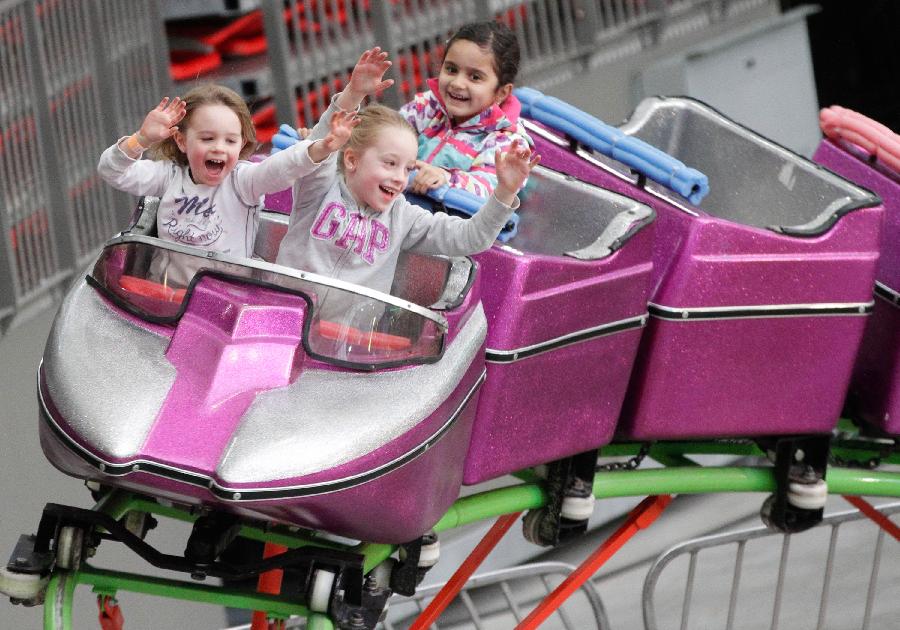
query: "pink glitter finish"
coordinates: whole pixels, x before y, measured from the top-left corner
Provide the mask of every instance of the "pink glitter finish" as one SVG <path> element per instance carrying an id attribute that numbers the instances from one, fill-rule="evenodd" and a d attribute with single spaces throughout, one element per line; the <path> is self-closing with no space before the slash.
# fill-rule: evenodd
<path id="1" fill-rule="evenodd" d="M 43 383 L 40 390 L 47 418 L 39 424 L 42 448 L 52 464 L 65 473 L 188 505 L 202 505 L 251 517 L 314 528 L 373 542 L 397 543 L 415 539 L 438 521 L 457 497 L 462 481 L 464 455 L 469 442 L 484 366 L 484 347 L 475 348 L 460 380 L 439 406 L 401 435 L 350 462 L 303 476 L 248 483 L 220 478 L 218 470 L 247 409 L 258 393 L 286 386 L 296 380 L 305 366 L 323 367 L 305 356 L 300 339 L 307 305 L 302 298 L 283 292 L 206 277 L 199 281 L 169 343 L 166 356 L 178 372 L 143 446 L 128 461 L 111 457 L 80 438 L 80 419 L 62 418 Z M 462 306 L 447 314 L 453 327 L 462 326 L 480 302 L 476 282 Z M 284 490 L 326 483 L 327 491 L 311 488 L 305 495 Z M 134 357 L 130 364 L 139 370 L 140 357 Z"/>
<path id="2" fill-rule="evenodd" d="M 476 257 L 483 270 L 483 299 L 488 319 L 488 350 L 487 379 L 483 388 L 466 465 L 464 483 L 471 484 L 598 447 L 611 441 L 641 334 L 640 321 L 632 322 L 630 327 L 509 362 L 491 362 L 491 351 L 512 351 L 623 320 L 645 317 L 650 282 L 653 223 L 640 228 L 617 252 L 598 260 L 585 261 L 563 256 L 517 255 L 496 246 Z M 582 161 L 560 146 L 541 146 L 542 163 L 567 174 L 580 168 Z M 566 208 L 542 208 L 541 212 L 560 213 Z"/>
<path id="3" fill-rule="evenodd" d="M 866 317 L 836 316 L 690 321 L 672 321 L 651 317 L 642 339 L 616 433 L 616 439 L 680 439 L 829 431 L 837 422 Z M 811 303 L 870 303 L 883 208 L 854 209 L 820 237 L 797 238 L 712 217 L 698 209 L 695 217 L 609 173 L 585 164 L 578 170 L 566 170 L 584 181 L 627 195 L 652 207 L 657 213 L 650 302 L 670 308 L 765 306 Z M 544 165 L 558 170 L 566 166 L 553 158 L 552 144 L 537 135 L 534 142 Z"/>
<path id="4" fill-rule="evenodd" d="M 303 355 L 301 334 L 306 307 L 304 300 L 297 296 L 259 288 L 242 286 L 205 277 L 195 288 L 187 309 L 180 321 L 165 355 L 178 371 L 178 376 L 142 449 L 143 456 L 177 467 L 201 471 L 214 470 L 242 417 L 258 392 L 287 385 L 297 374 Z"/>
<path id="5" fill-rule="evenodd" d="M 692 321 L 673 321 L 652 317 L 642 342 L 617 435 L 626 439 L 713 437 L 830 431 L 836 424 L 849 381 L 852 363 L 865 325 L 865 317 L 849 315 L 827 316 L 809 317 L 774 317 Z M 870 303 L 882 212 L 880 207 L 852 211 L 827 232 L 816 238 L 794 238 L 713 218 L 696 218 L 660 204 L 658 234 L 654 255 L 656 291 L 650 302 L 670 308 L 757 306 L 820 303 Z"/>
<path id="6" fill-rule="evenodd" d="M 292 207 L 292 189 L 289 188 L 282 191 L 265 195 L 264 204 L 266 209 L 274 211 L 286 215 L 290 215 Z"/>
<path id="7" fill-rule="evenodd" d="M 873 313 L 867 325 L 850 386 L 850 393 L 854 409 L 861 419 L 889 434 L 900 435 L 900 305 L 878 297 Z M 869 163 L 849 145 L 840 145 L 829 139 L 823 139 L 814 155 L 813 160 L 878 194 L 882 199 L 886 212 L 880 259 L 875 279 L 894 291 L 900 290 L 900 175 L 887 169 L 882 172 L 876 165 Z"/>

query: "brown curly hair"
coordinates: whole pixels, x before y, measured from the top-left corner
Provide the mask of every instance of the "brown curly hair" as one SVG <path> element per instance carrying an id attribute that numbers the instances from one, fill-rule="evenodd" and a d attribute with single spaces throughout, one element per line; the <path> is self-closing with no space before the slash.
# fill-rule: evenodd
<path id="1" fill-rule="evenodd" d="M 240 121 L 242 138 L 244 143 L 239 155 L 239 159 L 248 159 L 257 148 L 256 134 L 248 106 L 238 94 L 229 88 L 216 84 L 205 84 L 193 88 L 183 97 L 186 107 L 186 115 L 179 124 L 179 129 L 183 134 L 190 125 L 193 112 L 203 105 L 220 104 L 225 106 L 234 111 Z M 181 165 L 188 165 L 187 156 L 180 150 L 173 135 L 151 147 L 151 156 L 155 159 L 164 159 L 173 161 Z"/>

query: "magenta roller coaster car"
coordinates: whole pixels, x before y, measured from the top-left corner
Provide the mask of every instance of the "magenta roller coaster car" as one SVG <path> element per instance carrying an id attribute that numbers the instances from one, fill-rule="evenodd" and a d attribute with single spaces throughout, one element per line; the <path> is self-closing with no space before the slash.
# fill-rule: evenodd
<path id="1" fill-rule="evenodd" d="M 645 204 L 581 181 L 581 170 L 596 169 L 564 147 L 543 146 L 538 151 L 553 170 L 542 167 L 534 172 L 522 200 L 518 233 L 504 245 L 498 244 L 476 257 L 482 271 L 482 298 L 488 318 L 487 377 L 480 399 L 465 469 L 464 483 L 476 482 L 599 447 L 612 439 L 641 334 L 647 319 L 653 236 L 653 211 Z"/>
<path id="2" fill-rule="evenodd" d="M 532 173 L 526 190 L 521 193 L 518 230 L 510 239 L 475 257 L 480 266 L 483 302 L 488 322 L 486 380 L 481 392 L 465 468 L 464 483 L 471 484 L 608 444 L 613 437 L 642 331 L 646 323 L 652 261 L 653 211 L 641 202 L 587 183 L 586 175 L 600 168 L 578 156 L 565 144 L 540 146 L 541 166 Z M 282 209 L 290 207 L 290 190 L 266 200 Z M 409 194 L 410 200 L 427 207 L 433 203 L 426 199 Z"/>
<path id="3" fill-rule="evenodd" d="M 711 192 L 698 206 L 632 173 L 615 160 L 581 151 L 577 154 L 600 168 L 583 168 L 575 175 L 585 181 L 632 197 L 654 209 L 657 215 L 648 323 L 643 335 L 616 434 L 624 440 L 678 439 L 829 432 L 839 417 L 866 319 L 873 306 L 871 288 L 877 261 L 883 210 L 878 197 L 741 126 L 702 103 L 688 98 L 652 98 L 644 100 L 621 129 L 706 174 Z M 532 129 L 539 154 L 549 145 L 565 146 L 567 141 L 548 129 Z M 552 158 L 541 163 L 556 169 Z"/>
<path id="4" fill-rule="evenodd" d="M 860 419 L 888 434 L 900 435 L 900 137 L 887 128 L 855 112 L 835 106 L 821 110 L 820 123 L 825 136 L 812 159 L 817 162 L 874 192 L 882 198 L 886 212 L 880 262 L 876 273 L 874 310 L 865 332 L 850 387 L 851 408 Z"/>
<path id="5" fill-rule="evenodd" d="M 359 293 L 352 286 L 255 260 L 203 256 L 148 236 L 128 232 L 107 244 L 86 280 L 76 284 L 65 299 L 50 334 L 39 373 L 40 439 L 47 458 L 64 473 L 183 504 L 212 507 L 253 518 L 319 529 L 358 539 L 396 543 L 415 539 L 434 524 L 457 498 L 484 368 L 486 321 L 479 299 L 480 289 L 470 259 L 426 259 L 405 266 L 415 278 L 414 297 L 435 308 L 425 309 L 399 298 L 373 292 Z M 167 286 L 155 272 L 160 255 L 168 256 L 170 269 L 188 270 L 193 281 L 186 287 Z M 351 327 L 324 320 L 328 302 L 337 298 L 343 311 L 361 314 Z M 280 223 L 287 218 L 268 214 L 264 221 Z M 375 318 L 377 327 L 365 331 L 362 323 Z M 279 233 L 267 227 L 261 236 Z"/>

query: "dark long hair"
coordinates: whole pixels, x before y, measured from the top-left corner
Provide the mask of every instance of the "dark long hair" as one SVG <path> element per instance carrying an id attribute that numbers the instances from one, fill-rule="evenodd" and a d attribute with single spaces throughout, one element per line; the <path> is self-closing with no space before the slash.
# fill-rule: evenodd
<path id="1" fill-rule="evenodd" d="M 498 85 L 502 86 L 514 82 L 518 72 L 520 60 L 520 51 L 518 41 L 512 30 L 503 23 L 495 21 L 486 21 L 466 24 L 461 27 L 451 36 L 446 45 L 444 55 L 456 41 L 461 40 L 470 41 L 482 48 L 491 51 L 493 58 L 493 66 L 499 81 Z"/>

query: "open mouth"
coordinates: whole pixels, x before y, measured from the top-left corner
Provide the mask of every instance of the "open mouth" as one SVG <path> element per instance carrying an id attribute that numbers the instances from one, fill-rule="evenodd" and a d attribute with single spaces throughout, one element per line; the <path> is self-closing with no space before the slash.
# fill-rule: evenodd
<path id="1" fill-rule="evenodd" d="M 214 176 L 218 176 L 223 172 L 225 165 L 225 161 L 219 160 L 210 159 L 205 161 L 206 170 L 210 175 Z"/>
<path id="2" fill-rule="evenodd" d="M 468 96 L 460 94 L 455 94 L 448 91 L 447 94 L 449 98 L 455 101 L 462 102 L 466 102 L 470 99 Z"/>
<path id="3" fill-rule="evenodd" d="M 379 190 L 385 195 L 390 198 L 394 197 L 400 191 L 390 188 L 386 187 L 382 185 L 379 185 Z"/>

